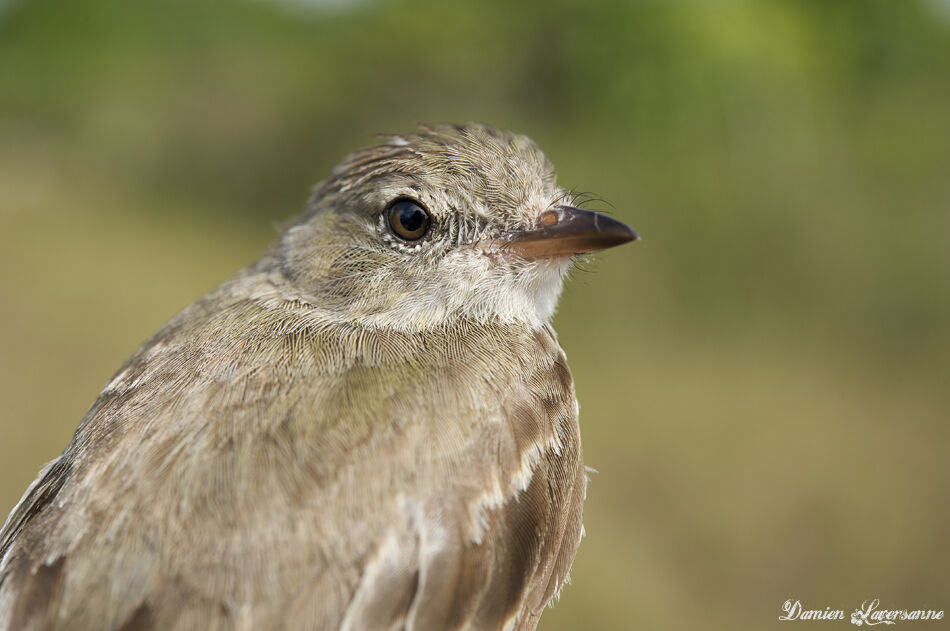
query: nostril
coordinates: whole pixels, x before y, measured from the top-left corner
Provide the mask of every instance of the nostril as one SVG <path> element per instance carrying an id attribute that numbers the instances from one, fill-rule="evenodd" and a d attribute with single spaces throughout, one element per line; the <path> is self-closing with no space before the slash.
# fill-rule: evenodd
<path id="1" fill-rule="evenodd" d="M 551 210 L 544 212 L 541 216 L 541 224 L 547 227 L 554 226 L 559 221 L 558 212 Z"/>

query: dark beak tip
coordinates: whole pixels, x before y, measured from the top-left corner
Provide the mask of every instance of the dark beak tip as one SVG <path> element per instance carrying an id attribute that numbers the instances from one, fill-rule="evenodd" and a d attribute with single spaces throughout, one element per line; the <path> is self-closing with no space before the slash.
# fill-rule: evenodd
<path id="1" fill-rule="evenodd" d="M 623 237 L 621 243 L 634 242 L 641 240 L 641 236 L 637 231 L 630 227 L 624 224 L 627 232 Z"/>
<path id="2" fill-rule="evenodd" d="M 608 225 L 600 227 L 600 231 L 611 235 L 613 243 L 608 248 L 630 242 L 635 242 L 642 239 L 638 232 L 626 224 L 609 216 L 599 215 L 600 223 L 605 223 L 604 219 Z"/>

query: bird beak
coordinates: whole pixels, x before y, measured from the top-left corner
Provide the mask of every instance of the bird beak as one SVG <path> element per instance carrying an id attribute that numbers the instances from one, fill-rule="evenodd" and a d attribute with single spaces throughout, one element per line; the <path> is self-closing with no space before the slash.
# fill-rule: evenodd
<path id="1" fill-rule="evenodd" d="M 559 206 L 543 212 L 539 219 L 538 227 L 534 229 L 510 233 L 504 246 L 506 250 L 527 258 L 567 256 L 597 251 L 640 239 L 639 235 L 631 228 L 622 222 L 602 214 L 570 206 Z"/>

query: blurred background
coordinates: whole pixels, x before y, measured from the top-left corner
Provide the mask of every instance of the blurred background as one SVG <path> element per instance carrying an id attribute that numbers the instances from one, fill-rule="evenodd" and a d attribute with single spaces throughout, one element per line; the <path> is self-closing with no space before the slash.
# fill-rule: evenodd
<path id="1" fill-rule="evenodd" d="M 642 232 L 643 242 L 606 252 L 575 275 L 554 321 L 576 377 L 587 463 L 598 470 L 589 487 L 585 538 L 560 603 L 543 618 L 540 629 L 747 629 L 777 626 L 785 599 L 850 612 L 865 599 L 880 598 L 884 607 L 950 609 L 950 211 L 950 2 L 915 0 L 616 1 L 612 2 L 264 1 L 0 0 L 0 506 L 5 515 L 44 462 L 59 454 L 97 393 L 128 355 L 178 310 L 257 257 L 276 236 L 279 224 L 302 209 L 310 187 L 348 151 L 373 142 L 372 133 L 411 130 L 417 121 L 482 121 L 531 135 L 557 164 L 560 184 L 604 198 L 590 207 L 610 211 Z"/>

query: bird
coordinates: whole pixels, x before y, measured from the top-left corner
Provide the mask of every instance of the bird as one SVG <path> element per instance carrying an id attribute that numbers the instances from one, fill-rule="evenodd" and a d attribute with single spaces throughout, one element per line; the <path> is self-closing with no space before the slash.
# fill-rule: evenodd
<path id="1" fill-rule="evenodd" d="M 531 138 L 478 123 L 422 125 L 410 133 L 381 136 L 376 144 L 350 154 L 313 190 L 302 215 L 292 221 L 260 259 L 181 311 L 137 350 L 106 384 L 61 455 L 44 466 L 0 529 L 0 630 L 72 630 L 531 630 L 565 583 L 581 538 L 586 480 L 573 378 L 551 323 L 565 279 L 580 256 L 638 239 L 635 230 L 607 215 L 576 207 L 574 194 L 557 186 L 552 164 Z"/>

